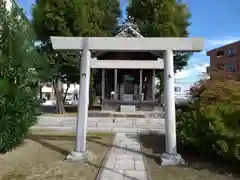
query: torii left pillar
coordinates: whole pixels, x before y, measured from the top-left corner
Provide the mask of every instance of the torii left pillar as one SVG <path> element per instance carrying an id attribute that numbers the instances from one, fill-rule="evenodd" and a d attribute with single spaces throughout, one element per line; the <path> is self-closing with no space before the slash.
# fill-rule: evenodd
<path id="1" fill-rule="evenodd" d="M 90 76 L 90 65 L 91 53 L 89 49 L 88 38 L 85 38 L 83 42 L 83 49 L 81 62 L 80 75 L 80 83 L 79 94 L 80 96 L 78 100 L 78 111 L 77 118 L 76 133 L 76 137 L 75 148 L 67 157 L 68 160 L 81 160 L 87 158 L 86 144 L 87 128 L 88 113 L 89 99 Z"/>

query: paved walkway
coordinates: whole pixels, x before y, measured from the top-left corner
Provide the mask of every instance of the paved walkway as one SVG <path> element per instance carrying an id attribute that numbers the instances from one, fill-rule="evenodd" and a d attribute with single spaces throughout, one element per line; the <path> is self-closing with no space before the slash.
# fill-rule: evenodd
<path id="1" fill-rule="evenodd" d="M 164 133 L 165 129 L 164 125 L 165 123 L 163 118 L 118 118 L 96 117 L 91 117 L 89 118 L 88 119 L 88 131 L 95 132 L 110 132 L 117 133 L 121 132 L 130 133 L 134 133 L 148 131 L 155 131 L 159 132 Z M 76 117 L 57 117 L 45 116 L 41 116 L 40 115 L 39 120 L 37 125 L 32 127 L 32 129 L 45 129 L 66 130 L 75 130 L 76 126 Z"/>
<path id="2" fill-rule="evenodd" d="M 110 152 L 109 152 L 107 161 L 104 167 L 100 176 L 100 180 L 148 180 L 147 172 L 144 164 L 143 157 L 141 153 L 141 148 L 137 138 L 137 134 L 133 133 L 132 134 L 122 133 L 117 133 L 114 141 L 114 145 Z"/>

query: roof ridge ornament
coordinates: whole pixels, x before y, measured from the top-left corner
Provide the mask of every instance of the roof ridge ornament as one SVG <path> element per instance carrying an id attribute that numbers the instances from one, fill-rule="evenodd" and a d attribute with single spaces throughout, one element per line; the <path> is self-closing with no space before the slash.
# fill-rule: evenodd
<path id="1" fill-rule="evenodd" d="M 129 33 L 133 34 L 138 37 L 140 33 L 140 31 L 137 24 L 135 22 L 133 17 L 129 16 L 128 16 L 126 21 L 122 23 L 121 28 L 119 30 L 119 35 L 117 36 L 121 36 L 123 32 L 124 33 L 125 31 L 125 33 Z"/>
<path id="2" fill-rule="evenodd" d="M 134 19 L 134 17 L 130 16 L 129 17 L 128 15 L 127 20 L 124 24 L 125 27 L 128 27 L 133 29 L 139 33 L 140 33 L 139 27 L 138 26 Z"/>

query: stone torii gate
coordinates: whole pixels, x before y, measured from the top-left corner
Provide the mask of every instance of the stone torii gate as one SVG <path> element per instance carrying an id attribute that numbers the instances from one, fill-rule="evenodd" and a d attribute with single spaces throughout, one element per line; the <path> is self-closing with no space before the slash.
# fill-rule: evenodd
<path id="1" fill-rule="evenodd" d="M 66 158 L 76 160 L 86 157 L 86 144 L 87 124 L 88 114 L 89 94 L 90 72 L 91 66 L 96 66 L 96 62 L 91 59 L 91 51 L 122 51 L 127 52 L 131 51 L 146 52 L 164 52 L 164 69 L 165 115 L 165 121 L 166 151 L 163 156 L 163 163 L 168 164 L 176 164 L 181 161 L 181 157 L 177 152 L 176 145 L 177 147 L 176 138 L 175 100 L 174 89 L 174 67 L 173 62 L 174 52 L 200 52 L 204 46 L 204 40 L 201 38 L 146 38 L 102 37 L 51 37 L 53 49 L 59 51 L 73 51 L 78 52 L 82 51 L 80 82 L 80 96 L 78 105 L 78 109 L 76 133 L 76 143 L 74 151 Z M 107 66 L 107 60 L 101 60 L 101 65 L 104 64 Z M 119 62 L 119 63 L 128 65 L 129 61 L 124 62 Z M 116 67 L 111 68 L 118 68 L 120 64 L 116 63 Z M 147 61 L 146 63 L 157 63 L 155 62 Z M 140 61 L 140 64 L 145 62 Z"/>

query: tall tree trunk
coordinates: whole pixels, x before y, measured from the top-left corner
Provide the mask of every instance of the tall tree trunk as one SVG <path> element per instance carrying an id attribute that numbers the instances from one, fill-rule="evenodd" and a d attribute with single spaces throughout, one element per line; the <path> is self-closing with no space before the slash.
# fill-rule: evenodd
<path id="1" fill-rule="evenodd" d="M 56 111 L 58 114 L 62 114 L 66 112 L 64 106 L 62 95 L 62 91 L 61 90 L 62 88 L 60 79 L 55 79 L 57 80 L 53 81 L 54 91 L 55 89 L 56 103 Z"/>

